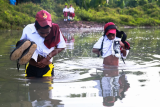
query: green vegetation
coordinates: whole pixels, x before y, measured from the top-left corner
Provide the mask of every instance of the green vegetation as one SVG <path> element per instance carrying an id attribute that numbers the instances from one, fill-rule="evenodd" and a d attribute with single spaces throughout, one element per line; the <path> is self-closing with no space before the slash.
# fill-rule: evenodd
<path id="1" fill-rule="evenodd" d="M 20 0 L 22 1 L 17 3 L 19 4 L 15 6 L 9 4 L 9 0 L 0 0 L 0 29 L 21 29 L 26 25 L 30 23 L 34 23 L 35 19 L 35 16 L 38 11 L 44 9 L 51 13 L 52 14 L 52 18 L 55 23 L 60 20 L 63 20 L 63 15 L 62 11 L 64 7 L 64 5 L 68 5 L 68 9 L 70 4 L 72 4 L 75 9 L 75 15 L 76 13 L 75 21 L 92 21 L 102 23 L 110 22 L 111 21 L 118 25 L 142 26 L 159 26 L 160 24 L 160 7 L 159 9 L 160 0 L 108 0 Z"/>

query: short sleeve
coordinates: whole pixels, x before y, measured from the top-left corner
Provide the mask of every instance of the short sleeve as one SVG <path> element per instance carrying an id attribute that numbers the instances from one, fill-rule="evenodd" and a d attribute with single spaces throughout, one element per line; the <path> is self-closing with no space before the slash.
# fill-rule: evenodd
<path id="1" fill-rule="evenodd" d="M 94 44 L 93 48 L 98 49 L 102 48 L 101 47 L 102 42 L 103 40 L 103 36 Z"/>
<path id="2" fill-rule="evenodd" d="M 57 45 L 57 48 L 65 48 L 66 46 L 66 44 L 61 32 L 60 30 L 60 41 Z"/>
<path id="3" fill-rule="evenodd" d="M 27 35 L 26 32 L 27 34 L 27 29 L 25 28 L 24 27 L 22 35 L 20 39 L 20 40 L 25 39 L 27 39 Z"/>

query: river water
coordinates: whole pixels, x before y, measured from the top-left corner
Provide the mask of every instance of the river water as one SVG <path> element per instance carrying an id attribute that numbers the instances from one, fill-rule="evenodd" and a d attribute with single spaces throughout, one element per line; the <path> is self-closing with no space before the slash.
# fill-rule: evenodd
<path id="1" fill-rule="evenodd" d="M 108 78 L 102 75 L 103 70 L 102 63 L 103 59 L 97 56 L 91 52 L 93 46 L 96 41 L 101 37 L 103 33 L 102 29 L 61 29 L 64 35 L 67 39 L 67 48 L 62 52 L 60 54 L 55 56 L 53 61 L 55 66 L 55 75 L 54 80 L 32 79 L 26 79 L 24 76 L 24 65 L 20 66 L 20 71 L 17 73 L 16 62 L 10 61 L 9 57 L 10 53 L 15 47 L 16 42 L 21 38 L 22 31 L 7 31 L 9 30 L 0 31 L 0 98 L 0 107 L 100 107 L 107 106 L 106 102 L 106 98 L 110 99 L 108 106 L 117 107 L 152 107 L 150 106 L 159 107 L 160 105 L 159 99 L 160 91 L 160 54 L 159 56 L 160 50 L 160 35 L 160 30 L 155 28 L 146 29 L 142 28 L 127 29 L 121 28 L 121 30 L 125 31 L 128 36 L 127 41 L 131 44 L 131 49 L 129 54 L 126 59 L 124 64 L 121 58 L 118 70 L 108 70 L 107 72 L 113 73 L 114 71 L 124 75 L 125 77 L 124 81 L 119 82 L 119 77 L 112 77 Z M 121 88 L 120 89 L 121 85 L 127 87 L 127 89 Z"/>

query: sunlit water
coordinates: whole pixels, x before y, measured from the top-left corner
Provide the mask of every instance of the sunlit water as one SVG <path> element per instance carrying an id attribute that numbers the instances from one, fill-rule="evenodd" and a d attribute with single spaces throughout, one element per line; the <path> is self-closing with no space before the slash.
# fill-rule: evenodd
<path id="1" fill-rule="evenodd" d="M 9 57 L 10 53 L 14 48 L 16 43 L 21 36 L 22 31 L 0 31 L 1 35 L 0 36 L 0 107 L 103 107 L 103 100 L 102 89 L 100 86 L 100 82 L 102 85 L 102 63 L 103 59 L 97 56 L 91 52 L 93 46 L 96 41 L 100 38 L 103 33 L 100 29 L 95 29 L 91 30 L 87 29 L 61 29 L 64 35 L 67 39 L 67 46 L 66 50 L 59 54 L 54 57 L 55 71 L 55 80 L 48 80 L 34 79 L 30 80 L 24 78 L 24 65 L 22 65 L 19 72 L 17 73 L 16 62 L 10 61 Z M 160 63 L 159 61 L 160 57 L 159 52 L 160 54 L 160 33 L 159 29 L 141 29 L 135 28 L 137 29 L 119 29 L 125 31 L 128 36 L 127 41 L 131 44 L 131 49 L 129 54 L 124 64 L 122 60 L 121 60 L 118 68 L 120 73 L 125 72 L 130 88 L 125 93 L 125 97 L 121 100 L 119 99 L 115 101 L 113 107 L 159 107 L 160 105 L 159 99 L 160 91 Z"/>

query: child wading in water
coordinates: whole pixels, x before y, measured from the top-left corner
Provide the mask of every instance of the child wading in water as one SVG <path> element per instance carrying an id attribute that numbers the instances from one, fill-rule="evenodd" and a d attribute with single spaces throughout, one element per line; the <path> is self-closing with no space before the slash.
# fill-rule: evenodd
<path id="1" fill-rule="evenodd" d="M 16 47 L 12 52 L 10 56 L 10 59 L 14 61 L 17 61 L 17 66 L 18 64 L 20 65 L 27 64 L 25 71 L 25 76 L 28 78 L 35 78 L 35 77 L 39 78 L 43 77 L 52 78 L 54 75 L 54 66 L 52 63 L 53 57 L 65 49 L 66 45 L 65 40 L 59 28 L 58 24 L 52 23 L 52 21 L 51 14 L 44 10 L 40 10 L 42 11 L 37 12 L 35 19 L 35 23 L 29 24 L 23 29 L 23 32 L 19 42 L 17 42 Z M 18 65 L 17 68 L 19 69 Z"/>
<path id="2" fill-rule="evenodd" d="M 119 64 L 119 58 L 121 57 L 126 58 L 127 55 L 130 48 L 130 47 L 129 43 L 125 41 L 126 39 L 126 34 L 122 31 L 118 31 L 114 23 L 112 22 L 108 22 L 110 23 L 106 23 L 104 27 L 104 35 L 97 41 L 93 47 L 92 52 L 102 56 L 104 58 L 103 63 L 103 67 L 105 68 L 103 71 L 103 76 L 100 80 L 100 84 L 102 85 L 98 85 L 101 87 L 100 92 L 102 92 L 103 100 L 103 106 L 113 106 L 115 102 L 117 99 L 118 98 L 122 99 L 123 97 L 124 96 L 120 94 L 122 94 L 129 88 L 129 85 L 125 79 L 125 75 L 124 74 L 120 75 L 119 72 L 119 70 L 117 68 Z M 122 33 L 123 35 L 122 39 L 121 40 Z M 125 89 L 126 87 L 127 89 Z"/>
<path id="3" fill-rule="evenodd" d="M 125 58 L 128 53 L 128 51 L 125 51 L 130 49 L 130 47 L 129 43 L 125 41 L 126 37 L 124 36 L 126 36 L 123 31 L 119 32 L 116 28 L 115 24 L 112 22 L 108 22 L 110 23 L 106 23 L 104 27 L 104 35 L 97 41 L 93 47 L 92 52 L 102 56 L 104 58 L 103 63 L 104 65 L 108 65 L 117 66 L 119 65 L 119 58 L 121 57 L 121 53 L 122 53 L 122 57 L 124 57 Z M 122 32 L 124 34 L 122 38 L 122 41 L 121 38 L 120 39 Z M 121 51 L 120 49 L 121 47 Z"/>

